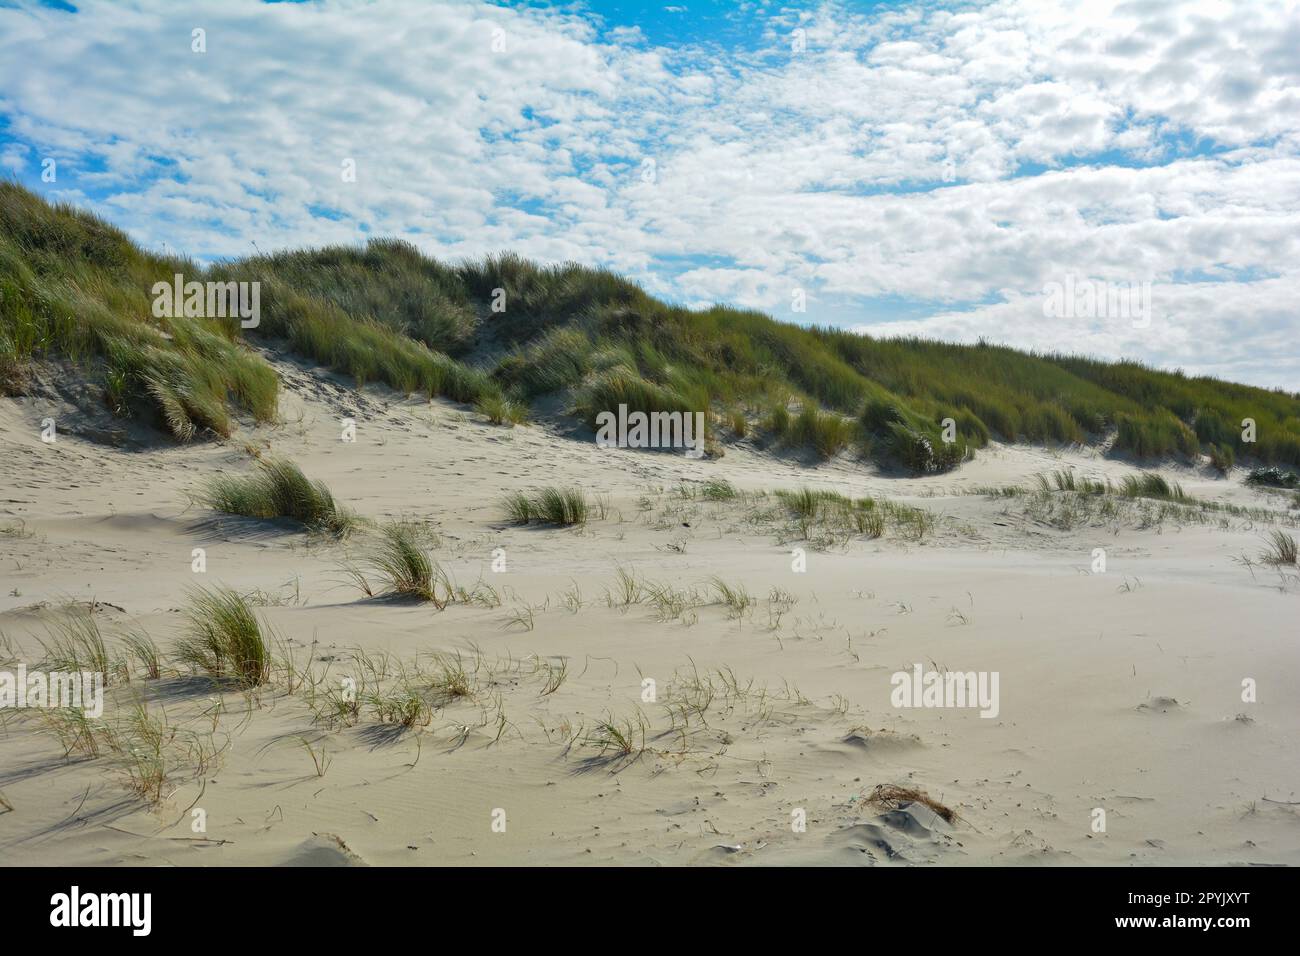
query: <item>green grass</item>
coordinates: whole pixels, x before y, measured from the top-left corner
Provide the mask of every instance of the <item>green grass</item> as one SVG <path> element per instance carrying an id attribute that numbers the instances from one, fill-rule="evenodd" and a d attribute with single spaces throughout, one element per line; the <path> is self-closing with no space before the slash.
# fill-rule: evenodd
<path id="1" fill-rule="evenodd" d="M 764 425 L 767 430 L 779 439 L 783 438 L 789 431 L 791 421 L 789 412 L 784 399 L 772 406 L 765 420 Z"/>
<path id="2" fill-rule="evenodd" d="M 499 333 L 512 340 L 529 339 L 567 321 L 570 317 L 587 313 L 598 307 L 622 307 L 644 296 L 637 287 L 608 270 L 589 268 L 573 262 L 551 266 L 539 265 L 512 253 L 502 253 L 462 264 L 456 272 L 475 300 L 491 302 L 497 289 L 504 291 L 504 310 L 491 318 Z"/>
<path id="3" fill-rule="evenodd" d="M 1151 415 L 1119 415 L 1116 421 L 1118 430 L 1114 448 L 1118 450 L 1131 452 L 1138 459 L 1156 459 L 1177 455 L 1192 456 L 1198 453 L 1200 446 L 1195 432 L 1170 412 Z"/>
<path id="4" fill-rule="evenodd" d="M 203 271 L 187 260 L 148 254 L 103 220 L 67 205 L 51 205 L 12 182 L 0 182 L 0 393 L 21 394 L 33 359 L 67 358 L 83 370 L 109 410 L 123 419 L 134 418 L 168 431 L 183 442 L 205 433 L 225 437 L 233 430 L 232 412 L 240 410 L 260 421 L 271 421 L 276 415 L 279 381 L 271 367 L 240 341 L 237 319 L 154 318 L 150 289 L 177 273 L 200 279 Z"/>
<path id="5" fill-rule="evenodd" d="M 371 239 L 362 247 L 335 246 L 311 250 L 297 250 L 249 258 L 225 267 L 242 278 L 252 276 L 281 285 L 353 318 L 389 328 L 438 351 L 456 354 L 472 346 L 479 321 L 458 271 L 425 257 L 411 244 L 396 239 Z"/>
<path id="6" fill-rule="evenodd" d="M 375 719 L 382 723 L 390 724 L 406 729 L 427 724 L 431 718 L 429 705 L 417 691 L 408 687 L 399 688 L 370 695 L 369 700 Z"/>
<path id="7" fill-rule="evenodd" d="M 1035 475 L 1035 479 L 1041 490 L 1046 491 L 1056 490 L 1073 492 L 1090 495 L 1103 495 L 1115 491 L 1109 481 L 1092 480 L 1082 477 L 1071 471 L 1055 471 L 1050 476 L 1041 474 Z"/>
<path id="8" fill-rule="evenodd" d="M 48 671 L 101 673 L 106 683 L 110 682 L 117 670 L 103 634 L 92 612 L 83 608 L 74 606 L 66 609 L 47 629 L 48 640 L 40 640 L 44 653 L 42 667 Z"/>
<path id="9" fill-rule="evenodd" d="M 622 758 L 644 753 L 647 749 L 646 736 L 649 726 L 644 716 L 638 712 L 636 721 L 626 718 L 620 720 L 608 713 L 603 720 L 598 721 L 584 739 L 585 745 L 597 748 L 602 756 L 611 752 L 617 757 Z"/>
<path id="10" fill-rule="evenodd" d="M 713 501 L 720 501 L 733 499 L 737 497 L 739 493 L 726 479 L 712 479 L 703 483 L 698 490 L 698 496 L 704 500 Z"/>
<path id="11" fill-rule="evenodd" d="M 478 400 L 475 405 L 475 410 L 486 417 L 493 425 L 507 425 L 512 426 L 523 423 L 528 417 L 527 409 L 521 404 L 500 395 L 489 395 Z"/>
<path id="12" fill-rule="evenodd" d="M 1040 490 L 1049 492 L 1054 490 L 1093 496 L 1116 494 L 1131 498 L 1144 498 L 1184 503 L 1192 500 L 1177 482 L 1170 482 L 1161 475 L 1154 473 L 1143 473 L 1137 476 L 1126 476 L 1117 487 L 1108 480 L 1091 480 L 1070 471 L 1057 471 L 1049 475 L 1039 474 L 1034 477 Z"/>
<path id="13" fill-rule="evenodd" d="M 615 572 L 614 589 L 606 589 L 606 599 L 608 606 L 626 608 L 639 603 L 651 595 L 646 584 L 633 570 L 618 566 Z"/>
<path id="14" fill-rule="evenodd" d="M 381 529 L 380 538 L 371 555 L 371 564 L 385 584 L 385 593 L 435 604 L 440 609 L 445 607 L 453 595 L 449 580 L 437 563 L 431 560 L 425 549 L 419 527 L 406 523 L 391 523 Z"/>
<path id="15" fill-rule="evenodd" d="M 232 678 L 244 687 L 260 686 L 269 680 L 272 662 L 271 653 L 260 623 L 245 599 L 233 589 L 219 587 L 212 589 L 190 589 L 190 606 L 186 609 L 187 633 L 176 644 L 175 655 L 177 660 L 194 670 L 216 679 Z"/>
<path id="16" fill-rule="evenodd" d="M 302 292 L 288 280 L 277 275 L 268 264 L 253 260 L 221 266 L 216 274 L 225 279 L 262 282 L 262 322 L 253 334 L 286 346 L 291 351 L 308 356 L 334 370 L 352 376 L 358 385 L 374 382 L 384 383 L 402 392 L 444 397 L 470 404 L 501 390 L 485 371 L 461 363 L 392 326 L 366 316 L 357 316 L 347 312 L 335 302 Z"/>
<path id="17" fill-rule="evenodd" d="M 148 679 L 157 679 L 161 677 L 162 669 L 162 655 L 153 639 L 144 631 L 133 631 L 124 635 L 122 640 L 125 650 L 124 666 L 129 674 L 131 662 L 139 665 L 142 675 Z"/>
<path id="18" fill-rule="evenodd" d="M 776 496 L 784 503 L 793 514 L 801 518 L 814 519 L 820 515 L 828 501 L 834 501 L 843 497 L 836 492 L 822 491 L 804 488 L 793 491 L 782 489 L 775 492 Z"/>
<path id="19" fill-rule="evenodd" d="M 593 345 L 588 336 L 578 329 L 556 328 L 544 334 L 526 348 L 517 348 L 498 362 L 493 373 L 502 386 L 528 399 L 569 388 L 581 383 L 592 366 Z"/>
<path id="20" fill-rule="evenodd" d="M 75 756 L 94 759 L 100 756 L 104 725 L 102 721 L 89 717 L 83 708 L 55 708 L 43 713 L 43 717 L 47 725 L 58 738 L 64 749 L 64 757 Z"/>
<path id="21" fill-rule="evenodd" d="M 1226 444 L 1220 445 L 1210 444 L 1208 450 L 1211 466 L 1222 475 L 1227 476 L 1235 465 L 1235 453 L 1231 445 Z"/>
<path id="22" fill-rule="evenodd" d="M 1127 497 L 1137 498 L 1137 497 L 1180 502 L 1188 501 L 1189 498 L 1177 482 L 1169 482 L 1162 475 L 1151 473 L 1144 473 L 1139 476 L 1126 476 L 1120 486 L 1121 493 Z"/>
<path id="23" fill-rule="evenodd" d="M 87 759 L 107 758 L 103 768 L 118 773 L 128 790 L 147 804 L 156 806 L 171 794 L 169 785 L 181 778 L 203 778 L 220 757 L 220 751 L 211 733 L 204 734 L 169 724 L 163 707 L 151 712 L 145 698 L 137 698 L 115 719 L 91 718 L 78 708 L 46 710 L 41 716 L 60 741 L 67 757 L 75 756 Z"/>
<path id="24" fill-rule="evenodd" d="M 881 506 L 885 518 L 898 535 L 908 540 L 921 541 L 937 527 L 938 517 L 928 510 L 886 500 Z"/>
<path id="25" fill-rule="evenodd" d="M 878 507 L 876 499 L 868 498 L 851 499 L 839 492 L 803 488 L 796 490 L 780 489 L 774 492 L 775 497 L 784 505 L 801 537 L 808 540 L 814 529 L 843 537 L 857 533 L 871 539 L 883 536 L 888 512 L 884 506 Z"/>
<path id="26" fill-rule="evenodd" d="M 749 594 L 743 584 L 731 585 L 719 576 L 715 576 L 709 581 L 718 596 L 718 602 L 728 609 L 728 616 L 738 619 L 744 616 L 757 603 L 755 598 Z"/>
<path id="27" fill-rule="evenodd" d="M 811 405 L 805 405 L 797 416 L 788 420 L 788 425 L 778 437 L 786 445 L 812 448 L 821 459 L 831 458 L 849 445 L 855 435 L 853 424 L 841 415 L 831 412 L 820 412 Z"/>
<path id="28" fill-rule="evenodd" d="M 1247 482 L 1256 485 L 1291 489 L 1300 486 L 1300 476 L 1294 471 L 1289 471 L 1276 467 L 1260 468 L 1252 469 L 1246 478 Z"/>
<path id="29" fill-rule="evenodd" d="M 48 671 L 101 673 L 106 684 L 130 680 L 135 672 L 147 679 L 159 679 L 162 671 L 162 654 L 148 634 L 140 630 L 115 630 L 116 651 L 111 647 L 93 612 L 80 605 L 69 605 L 47 628 L 47 639 L 39 641 L 43 649 L 42 667 Z"/>
<path id="30" fill-rule="evenodd" d="M 859 424 L 866 441 L 866 448 L 874 450 L 876 458 L 892 462 L 918 474 L 942 472 L 952 469 L 968 457 L 972 439 L 982 445 L 987 439 L 987 430 L 967 412 L 962 412 L 962 420 L 973 439 L 961 433 L 959 423 L 952 441 L 945 441 L 941 422 L 931 421 L 895 401 L 874 399 L 867 402 L 859 418 Z"/>
<path id="31" fill-rule="evenodd" d="M 1265 563 L 1281 566 L 1295 566 L 1298 560 L 1297 543 L 1294 537 L 1280 530 L 1274 529 L 1268 535 L 1266 551 L 1260 556 Z"/>
<path id="32" fill-rule="evenodd" d="M 435 655 L 432 662 L 432 672 L 427 676 L 428 686 L 438 702 L 443 703 L 475 696 L 478 683 L 476 678 L 477 668 L 467 669 L 463 658 L 458 652 L 454 654 L 443 654 Z"/>
<path id="33" fill-rule="evenodd" d="M 103 734 L 106 746 L 113 757 L 118 770 L 125 776 L 127 788 L 151 805 L 161 803 L 165 795 L 164 790 L 173 773 L 181 745 L 178 740 L 177 729 L 168 725 L 164 714 L 151 713 L 143 700 L 139 700 L 132 707 L 127 717 Z M 194 756 L 201 766 L 205 760 L 203 756 L 194 753 L 195 747 L 191 740 L 187 757 Z"/>
<path id="34" fill-rule="evenodd" d="M 503 502 L 511 521 L 519 524 L 540 523 L 567 526 L 585 524 L 588 519 L 590 505 L 584 492 L 579 489 L 549 487 L 531 494 L 517 492 L 506 495 Z"/>
<path id="35" fill-rule="evenodd" d="M 193 496 L 195 501 L 219 512 L 261 519 L 286 518 L 299 522 L 311 529 L 342 536 L 354 529 L 357 523 L 356 517 L 336 504 L 332 494 L 322 481 L 310 481 L 294 463 L 280 459 L 265 458 L 258 461 L 258 471 L 252 475 L 240 476 L 217 475 L 209 478 Z"/>
<path id="36" fill-rule="evenodd" d="M 596 429 L 598 415 L 604 411 L 618 415 L 619 405 L 627 405 L 627 412 L 680 412 L 684 414 L 707 410 L 708 398 L 699 394 L 692 399 L 682 394 L 672 386 L 649 381 L 625 366 L 618 366 L 599 374 L 580 394 L 577 401 L 577 411 L 589 427 Z"/>
<path id="37" fill-rule="evenodd" d="M 402 390 L 472 402 L 501 391 L 487 372 L 459 363 L 438 349 L 459 350 L 471 342 L 478 324 L 455 271 L 436 265 L 405 244 L 378 240 L 361 249 L 330 249 L 250 258 L 204 268 L 189 260 L 146 252 L 105 221 L 68 205 L 52 205 L 14 183 L 0 182 L 0 393 L 21 394 L 33 359 L 66 358 L 82 370 L 113 414 L 155 425 L 183 441 L 204 435 L 229 436 L 239 411 L 261 422 L 275 419 L 280 384 L 274 370 L 244 342 L 246 336 L 307 356 L 364 382 L 377 381 Z M 152 286 L 179 273 L 188 281 L 260 281 L 260 325 L 244 331 L 234 318 L 160 318 L 153 315 Z"/>
<path id="38" fill-rule="evenodd" d="M 460 264 L 441 263 L 396 240 L 373 240 L 362 246 L 289 251 L 200 267 L 189 261 L 147 253 L 103 221 L 67 206 L 54 206 L 13 183 L 0 185 L 0 390 L 21 390 L 33 359 L 63 357 L 82 368 L 115 413 L 153 420 L 179 438 L 229 434 L 241 412 L 264 421 L 275 416 L 278 383 L 271 367 L 245 345 L 245 337 L 310 358 L 357 380 L 504 411 L 502 404 L 562 394 L 589 425 L 600 410 L 699 411 L 728 422 L 735 436 L 750 430 L 736 408 L 760 409 L 758 431 L 826 458 L 855 443 L 871 458 L 924 474 L 953 468 L 992 439 L 1054 445 L 1114 438 L 1114 452 L 1143 461 L 1213 455 L 1215 462 L 1300 467 L 1300 394 L 1055 353 L 1026 353 L 990 344 L 960 345 L 913 338 L 878 339 L 843 330 L 784 324 L 756 311 L 716 306 L 696 310 L 664 302 L 608 270 L 571 263 L 543 266 L 507 253 Z M 178 271 L 188 278 L 261 282 L 261 325 L 251 331 L 220 319 L 154 319 L 148 289 Z M 954 441 L 942 441 L 945 418 L 955 423 Z M 1246 441 L 1244 420 L 1254 421 L 1257 441 Z"/>

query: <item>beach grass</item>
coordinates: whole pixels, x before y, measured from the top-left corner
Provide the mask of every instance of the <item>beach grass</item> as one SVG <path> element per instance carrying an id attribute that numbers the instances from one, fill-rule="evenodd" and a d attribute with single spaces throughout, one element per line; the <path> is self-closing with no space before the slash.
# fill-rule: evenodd
<path id="1" fill-rule="evenodd" d="M 195 671 L 216 679 L 233 679 L 243 687 L 256 687 L 268 682 L 271 672 L 272 656 L 261 624 L 246 600 L 237 592 L 229 588 L 217 587 L 212 589 L 194 588 L 189 591 L 190 603 L 186 610 L 187 632 L 177 643 L 174 652 L 177 660 Z"/>
<path id="2" fill-rule="evenodd" d="M 1195 460 L 1208 452 L 1218 468 L 1245 460 L 1253 466 L 1300 466 L 1300 396 L 1125 362 L 911 338 L 880 339 L 847 330 L 786 324 L 756 311 L 722 306 L 691 308 L 664 302 L 610 270 L 571 263 L 545 266 L 506 252 L 456 264 L 438 262 L 398 239 L 260 255 L 203 266 L 185 258 L 148 253 L 107 222 L 71 206 L 51 204 L 15 183 L 0 183 L 0 390 L 21 392 L 35 360 L 67 360 L 93 382 L 111 413 L 153 421 L 179 439 L 230 435 L 242 414 L 266 422 L 276 417 L 279 377 L 255 346 L 298 354 L 365 383 L 476 405 L 503 424 L 514 420 L 510 404 L 564 394 L 574 414 L 591 425 L 602 410 L 705 412 L 707 421 L 728 421 L 734 438 L 751 431 L 743 409 L 763 410 L 756 425 L 769 439 L 828 459 L 855 445 L 868 457 L 920 474 L 953 469 L 992 439 L 1050 445 L 1109 440 L 1114 452 L 1142 461 Z M 188 280 L 258 282 L 261 293 L 260 322 L 245 330 L 234 318 L 154 316 L 149 290 L 179 273 Z"/>
<path id="3" fill-rule="evenodd" d="M 242 476 L 220 475 L 210 477 L 193 496 L 195 501 L 217 512 L 259 519 L 284 518 L 299 522 L 312 530 L 345 536 L 359 525 L 356 516 L 338 505 L 328 487 L 323 482 L 309 480 L 297 465 L 284 459 L 264 457 L 257 461 L 257 472 Z"/>
<path id="4" fill-rule="evenodd" d="M 587 522 L 591 505 L 586 495 L 581 489 L 549 487 L 530 494 L 521 492 L 509 493 L 503 500 L 503 505 L 511 521 L 520 524 L 538 523 L 565 526 L 583 525 Z"/>
<path id="5" fill-rule="evenodd" d="M 1297 565 L 1298 551 L 1296 539 L 1282 530 L 1275 529 L 1269 532 L 1266 542 L 1266 548 L 1260 558 L 1266 563 L 1277 566 L 1293 566 Z"/>

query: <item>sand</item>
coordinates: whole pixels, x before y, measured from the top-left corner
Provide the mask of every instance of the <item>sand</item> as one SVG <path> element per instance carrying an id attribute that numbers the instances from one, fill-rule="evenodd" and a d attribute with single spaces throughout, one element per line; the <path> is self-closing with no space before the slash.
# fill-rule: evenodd
<path id="1" fill-rule="evenodd" d="M 5 711 L 0 732 L 0 860 L 7 864 L 344 865 L 648 864 L 1123 865 L 1300 864 L 1299 595 L 1295 571 L 1244 565 L 1270 528 L 1296 526 L 1290 499 L 1192 468 L 1161 468 L 1197 498 L 1276 511 L 1278 519 L 1222 512 L 1199 521 L 1088 518 L 1071 528 L 1026 511 L 1025 500 L 971 493 L 982 486 L 1030 485 L 1035 474 L 1063 469 L 1117 480 L 1138 470 L 1093 448 L 1049 450 L 995 444 L 950 475 L 901 479 L 846 457 L 818 467 L 733 442 L 720 460 L 599 447 L 554 420 L 501 429 L 461 406 L 346 388 L 320 372 L 277 361 L 286 383 L 280 426 L 243 428 L 228 442 L 117 448 L 77 435 L 77 415 L 44 399 L 0 399 L 0 626 L 18 661 L 37 667 L 46 630 L 70 602 L 89 609 L 106 632 L 138 626 L 167 648 L 183 630 L 187 588 L 223 584 L 258 596 L 258 613 L 328 688 L 359 672 L 356 654 L 387 655 L 391 673 L 457 654 L 471 676 L 470 695 L 440 700 L 418 727 L 323 719 L 284 675 L 251 694 L 179 673 L 111 685 L 105 719 L 119 720 L 141 694 L 182 740 L 201 739 L 222 752 L 197 774 L 178 753 L 159 802 L 139 799 L 115 757 L 67 756 L 42 713 Z M 469 591 L 481 581 L 501 598 L 435 607 L 369 597 L 350 584 L 342 564 L 361 559 L 368 535 L 338 542 L 283 525 L 215 517 L 186 496 L 207 474 L 251 472 L 250 447 L 292 459 L 365 518 L 427 521 L 438 537 L 431 554 Z M 933 512 L 935 526 L 918 540 L 891 526 L 883 537 L 811 542 L 785 538 L 776 500 L 710 502 L 678 492 L 718 478 L 751 492 L 810 487 L 888 499 Z M 998 709 L 895 707 L 891 677 L 913 669 L 997 673 Z M 576 484 L 603 503 L 604 514 L 575 529 L 516 527 L 504 520 L 502 493 Z M 667 621 L 649 602 L 616 606 L 618 568 L 709 597 Z M 872 802 L 873 789 L 886 784 L 919 789 L 952 813 L 949 821 L 918 801 Z M 712 578 L 743 586 L 756 603 L 739 614 L 718 602 Z M 607 720 L 631 732 L 631 753 L 613 750 L 597 725 Z M 41 442 L 40 421 L 63 415 L 57 443 Z M 357 420 L 356 442 L 340 441 L 342 417 Z M 206 573 L 192 571 L 193 549 L 205 549 Z M 1094 548 L 1106 549 L 1106 572 L 1094 573 Z M 1245 679 L 1256 681 L 1256 700 L 1242 700 Z"/>

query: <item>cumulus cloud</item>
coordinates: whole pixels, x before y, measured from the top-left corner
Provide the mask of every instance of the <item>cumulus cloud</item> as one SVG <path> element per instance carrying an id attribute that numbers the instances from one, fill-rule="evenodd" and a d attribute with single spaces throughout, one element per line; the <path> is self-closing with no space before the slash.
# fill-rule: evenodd
<path id="1" fill-rule="evenodd" d="M 922 334 L 1127 357 L 1295 389 L 1300 361 L 1294 308 L 1300 281 L 1300 9 L 1295 0 L 1041 2 L 1001 0 L 951 9 L 929 2 L 863 12 L 839 5 L 737 8 L 730 21 L 744 42 L 655 46 L 646 30 L 575 7 L 514 9 L 467 0 L 435 4 L 405 0 L 340 0 L 293 4 L 86 0 L 73 13 L 36 6 L 0 7 L 0 166 L 29 172 L 42 156 L 58 159 L 59 181 L 41 188 L 91 204 L 143 240 L 207 258 L 391 234 L 406 237 L 435 255 L 456 257 L 509 248 L 540 259 L 597 262 L 629 273 L 655 291 L 690 304 L 726 300 L 804 322 L 880 313 L 873 302 L 908 302 L 909 320 L 863 325 L 872 334 Z M 1043 286 L 1066 275 L 1108 283 L 1151 282 L 1154 320 L 1145 328 L 1049 319 L 1042 312 Z M 795 288 L 808 293 L 808 313 L 790 313 Z M 679 29 L 695 14 L 665 13 Z M 202 30 L 207 52 L 194 52 L 194 30 Z"/>

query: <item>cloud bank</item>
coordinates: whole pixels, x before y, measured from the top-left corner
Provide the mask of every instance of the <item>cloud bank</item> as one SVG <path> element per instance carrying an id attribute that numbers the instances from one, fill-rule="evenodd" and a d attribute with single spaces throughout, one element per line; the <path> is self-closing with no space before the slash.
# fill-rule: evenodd
<path id="1" fill-rule="evenodd" d="M 872 334 L 919 335 L 1124 357 L 1270 386 L 1300 387 L 1300 6 L 1288 0 L 930 3 L 866 10 L 850 5 L 740 5 L 720 25 L 684 12 L 655 11 L 687 31 L 685 42 L 656 42 L 654 24 L 616 21 L 596 4 L 553 10 L 399 0 L 286 3 L 92 2 L 71 10 L 32 5 L 0 8 L 0 168 L 52 197 L 90 205 L 146 243 L 209 258 L 394 234 L 451 259 L 510 248 L 535 258 L 609 265 L 688 305 L 722 301 L 765 309 L 781 319 L 856 327 Z M 1045 315 L 1043 288 L 1066 277 L 1105 283 L 1151 282 L 1151 321 Z M 41 182 L 42 162 L 53 159 L 58 179 Z M 807 312 L 791 311 L 798 291 L 807 296 Z"/>

